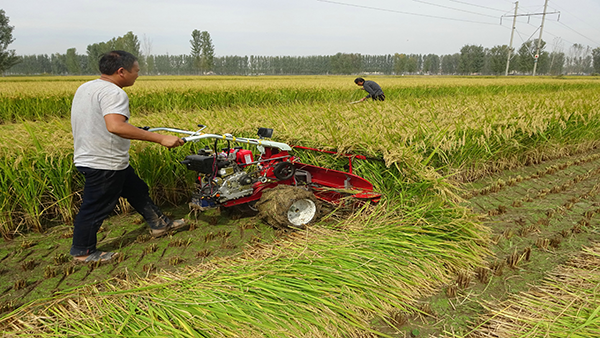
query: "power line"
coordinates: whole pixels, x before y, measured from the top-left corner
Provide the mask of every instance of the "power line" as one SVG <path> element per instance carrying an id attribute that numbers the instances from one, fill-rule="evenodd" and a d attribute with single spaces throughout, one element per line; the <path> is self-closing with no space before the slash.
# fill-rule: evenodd
<path id="1" fill-rule="evenodd" d="M 497 24 L 485 22 L 467 20 L 438 16 L 424 14 L 408 12 L 401 11 L 388 9 L 369 6 L 359 5 L 327 0 L 317 0 L 323 2 L 346 6 L 375 10 L 393 13 L 397 13 L 401 14 L 433 18 L 447 20 L 464 22 L 481 24 L 490 25 L 497 25 Z"/>
<path id="2" fill-rule="evenodd" d="M 492 10 L 501 12 L 505 13 L 508 11 L 493 8 L 479 5 L 474 4 L 461 1 L 455 0 L 449 0 L 449 1 L 463 4 L 476 7 Z"/>
<path id="3" fill-rule="evenodd" d="M 530 26 L 535 28 L 534 32 L 531 35 L 527 40 L 524 40 L 520 34 L 518 30 L 517 31 L 518 34 L 522 41 L 525 42 L 529 41 L 533 36 L 539 29 L 541 27 L 537 26 L 536 26 L 530 23 L 525 23 L 528 24 Z M 546 30 L 545 33 L 550 35 L 556 38 L 558 38 L 570 44 L 575 44 L 575 42 L 573 42 L 555 34 L 554 34 L 550 31 Z"/>
<path id="4" fill-rule="evenodd" d="M 476 12 L 468 11 L 447 6 L 436 4 L 420 0 L 412 0 L 415 2 L 421 3 L 434 6 L 443 8 L 448 9 L 459 11 L 471 14 L 479 15 L 488 17 L 497 18 L 496 16 L 493 16 L 485 14 L 478 13 Z"/>
<path id="5" fill-rule="evenodd" d="M 556 11 L 552 12 L 548 12 L 532 13 L 525 14 L 509 15 L 505 15 L 503 16 L 509 17 L 518 16 L 516 17 L 525 16 L 541 15 L 548 14 L 560 14 L 560 12 Z"/>
<path id="6" fill-rule="evenodd" d="M 575 43 L 569 40 L 567 40 L 563 38 L 562 37 L 552 33 L 553 32 L 546 31 L 546 34 L 548 34 L 552 36 L 556 39 L 557 38 L 562 40 L 572 45 L 575 44 Z"/>
<path id="7" fill-rule="evenodd" d="M 562 25 L 568 29 L 581 36 L 596 44 L 596 45 L 600 45 L 599 43 L 586 36 L 582 34 L 571 28 L 563 23 L 559 21 L 557 22 Z"/>
<path id="8" fill-rule="evenodd" d="M 556 21 L 552 20 L 548 20 L 551 21 L 556 22 L 564 26 L 568 29 L 581 36 L 589 40 L 595 44 L 600 45 L 599 43 L 584 35 L 578 32 L 572 28 L 568 26 L 562 22 L 557 20 Z M 556 35 L 549 31 L 545 32 L 557 38 L 560 38 L 567 42 L 571 44 L 575 44 L 576 43 L 565 39 L 561 36 Z M 539 27 L 527 22 L 527 24 L 531 26 L 536 28 L 536 32 Z"/>
<path id="9" fill-rule="evenodd" d="M 597 27 L 594 27 L 594 26 L 590 24 L 578 17 L 568 11 L 565 10 L 559 6 L 554 5 L 552 5 L 561 9 L 566 13 L 568 13 L 568 14 L 582 22 L 591 28 L 595 29 L 596 31 L 600 32 Z"/>
<path id="10" fill-rule="evenodd" d="M 566 28 L 586 39 L 592 42 L 597 45 L 600 45 L 598 42 L 579 32 L 560 21 L 560 14 L 562 13 L 554 11 L 556 12 L 548 12 L 545 14 L 553 14 L 558 13 L 559 15 L 558 19 L 555 21 L 557 22 Z M 562 37 L 560 37 L 550 32 L 546 32 L 554 37 L 558 37 L 562 39 Z M 581 19 L 576 17 L 572 14 L 568 12 L 566 12 L 586 24 L 588 24 L 582 20 Z M 568 41 L 570 40 L 564 40 L 573 44 L 575 43 Z M 529 22 L 527 24 L 531 25 Z M 551 20 L 549 21 L 553 21 L 555 20 Z"/>

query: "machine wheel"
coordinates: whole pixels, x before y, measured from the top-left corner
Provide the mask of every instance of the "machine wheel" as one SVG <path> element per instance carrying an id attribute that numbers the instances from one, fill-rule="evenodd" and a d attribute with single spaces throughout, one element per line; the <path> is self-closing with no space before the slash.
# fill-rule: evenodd
<path id="1" fill-rule="evenodd" d="M 256 205 L 259 211 L 259 216 L 269 224 L 276 228 L 296 228 L 303 229 L 305 226 L 316 222 L 320 215 L 320 203 L 314 195 L 314 194 L 301 188 L 285 185 L 279 185 L 271 189 L 266 190 L 259 201 Z"/>
<path id="2" fill-rule="evenodd" d="M 290 178 L 294 175 L 295 171 L 295 168 L 292 162 L 280 162 L 275 165 L 274 170 L 273 172 L 276 178 L 280 180 L 286 180 Z"/>

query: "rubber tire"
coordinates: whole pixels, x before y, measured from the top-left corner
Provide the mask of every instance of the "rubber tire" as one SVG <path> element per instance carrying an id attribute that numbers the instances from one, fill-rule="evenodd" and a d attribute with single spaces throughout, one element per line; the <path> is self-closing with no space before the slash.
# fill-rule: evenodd
<path id="1" fill-rule="evenodd" d="M 275 228 L 280 229 L 292 228 L 293 229 L 304 229 L 306 225 L 314 224 L 320 218 L 321 202 L 315 197 L 313 193 L 304 189 L 292 186 L 284 185 L 279 185 L 271 189 L 266 190 L 256 205 L 259 211 L 259 217 L 267 223 Z M 295 218 L 289 216 L 296 216 Z"/>

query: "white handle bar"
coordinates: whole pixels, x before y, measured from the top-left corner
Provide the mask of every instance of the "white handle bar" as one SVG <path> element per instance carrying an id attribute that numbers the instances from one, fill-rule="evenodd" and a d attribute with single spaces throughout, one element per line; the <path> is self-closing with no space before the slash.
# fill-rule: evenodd
<path id="1" fill-rule="evenodd" d="M 218 139 L 237 142 L 273 148 L 277 148 L 283 151 L 291 151 L 292 149 L 288 144 L 262 139 L 253 139 L 238 137 L 236 137 L 230 134 L 219 135 L 217 134 L 203 134 L 198 131 L 196 132 L 173 128 L 167 128 L 162 127 L 158 128 L 152 128 L 147 131 L 166 131 L 173 132 L 190 135 L 191 136 L 181 138 L 186 142 L 196 142 L 202 139 Z"/>

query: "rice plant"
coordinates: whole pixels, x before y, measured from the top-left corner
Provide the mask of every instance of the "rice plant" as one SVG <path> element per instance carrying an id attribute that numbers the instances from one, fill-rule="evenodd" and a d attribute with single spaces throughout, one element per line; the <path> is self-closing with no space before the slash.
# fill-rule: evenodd
<path id="1" fill-rule="evenodd" d="M 260 257 L 248 256 L 231 260 L 217 260 L 186 275 L 131 284 L 125 289 L 109 283 L 102 287 L 108 290 L 90 293 L 88 288 L 59 296 L 52 302 L 59 302 L 60 307 L 48 306 L 44 301 L 29 306 L 27 312 L 16 311 L 2 319 L 0 323 L 11 323 L 30 333 L 123 335 L 128 336 L 167 335 L 229 336 L 252 337 L 342 336 L 372 331 L 368 321 L 374 316 L 388 317 L 389 313 L 413 311 L 413 301 L 449 280 L 448 265 L 458 269 L 479 263 L 485 252 L 483 232 L 468 218 L 458 218 L 454 207 L 437 210 L 439 222 L 431 223 L 417 210 L 423 205 L 405 206 L 381 205 L 370 212 L 355 216 L 343 223 L 344 231 L 316 227 L 266 250 Z M 19 318 L 25 326 L 16 323 L 12 318 Z M 439 198 L 430 195 L 431 202 Z"/>
<path id="2" fill-rule="evenodd" d="M 535 82 L 528 79 L 464 79 L 454 78 L 427 80 L 389 78 L 392 93 L 395 85 L 405 92 L 383 104 L 348 105 L 329 98 L 319 96 L 283 104 L 257 98 L 248 99 L 251 104 L 224 109 L 217 105 L 209 109 L 184 107 L 175 110 L 169 102 L 186 99 L 178 98 L 156 106 L 158 112 L 140 116 L 140 109 L 132 105 L 134 124 L 141 126 L 167 126 L 193 129 L 200 123 L 208 125 L 210 133 L 230 133 L 253 138 L 258 127 L 274 127 L 276 140 L 295 144 L 384 158 L 389 167 L 381 172 L 400 170 L 406 179 L 419 181 L 421 176 L 450 176 L 458 180 L 471 180 L 484 174 L 523 163 L 536 162 L 576 150 L 590 149 L 598 145 L 597 130 L 600 124 L 596 102 L 600 95 L 595 81 L 545 79 Z M 56 215 L 67 224 L 71 221 L 75 198 L 81 188 L 81 178 L 69 162 L 72 155 L 72 141 L 68 119 L 50 118 L 44 121 L 0 125 L 0 153 L 4 158 L 2 166 L 5 173 L 0 179 L 3 188 L 0 200 L 3 236 L 9 236 L 19 223 L 28 228 L 41 230 L 43 221 Z M 134 141 L 131 160 L 140 175 L 152 188 L 152 196 L 161 203 L 179 203 L 188 196 L 193 175 L 177 162 L 195 149 L 193 145 L 169 151 L 157 146 Z M 160 97 L 160 89 L 179 91 L 197 89 L 216 88 L 232 95 L 241 95 L 259 85 L 264 89 L 298 90 L 322 89 L 326 85 L 341 89 L 349 78 L 337 77 L 316 80 L 312 77 L 290 79 L 282 77 L 255 80 L 227 79 L 184 79 L 180 81 L 151 79 L 131 88 L 133 97 L 136 90 L 152 99 Z M 47 88 L 33 92 L 32 97 L 50 95 L 51 91 Z M 386 192 L 390 179 L 375 178 Z M 82 79 L 65 82 L 69 87 L 76 87 Z M 20 85 L 39 85 L 44 82 L 24 81 Z M 15 83 L 0 80 L 0 86 Z M 65 92 L 64 87 L 57 86 L 56 92 Z"/>
<path id="3" fill-rule="evenodd" d="M 210 133 L 255 137 L 258 126 L 274 128 L 276 141 L 380 158 L 384 161 L 353 161 L 353 171 L 371 181 L 384 196 L 379 206 L 363 209 L 332 226 L 326 223 L 292 235 L 255 255 L 251 252 L 229 259 L 212 258 L 209 252 L 198 252 L 199 257 L 211 257 L 211 261 L 189 273 L 158 275 L 149 280 L 119 282 L 129 286 L 121 290 L 109 282 L 96 285 L 98 290 L 77 289 L 23 307 L 0 317 L 0 329 L 23 334 L 64 335 L 299 337 L 345 337 L 367 333 L 377 334 L 370 325 L 371 318 L 396 318 L 415 309 L 415 300 L 445 285 L 457 291 L 451 272 L 483 268 L 489 234 L 476 218 L 457 204 L 461 200 L 452 180 L 469 180 L 487 173 L 599 146 L 598 83 L 586 79 L 467 79 L 461 78 L 423 79 L 392 77 L 378 79 L 389 99 L 383 103 L 346 104 L 355 89 L 349 77 L 188 78 L 182 79 L 148 78 L 129 89 L 134 123 L 140 126 L 193 128 L 199 123 L 206 124 Z M 76 205 L 76 195 L 81 189 L 81 181 L 70 163 L 72 148 L 67 102 L 82 78 L 68 83 L 58 81 L 56 99 L 48 88 L 36 89 L 41 83 L 0 81 L 0 88 L 15 87 L 0 93 L 0 111 L 7 111 L 0 126 L 0 185 L 0 218 L 5 238 L 27 229 L 43 229 L 47 216 L 59 217 L 67 223 Z M 154 145 L 133 141 L 130 160 L 142 178 L 150 184 L 153 197 L 161 203 L 180 203 L 188 194 L 195 175 L 176 163 L 200 145 L 188 145 L 170 151 Z M 295 151 L 302 161 L 342 170 L 347 158 Z M 490 274 L 501 275 L 505 259 L 489 267 Z M 591 324 L 576 322 L 570 329 L 596 324 L 590 311 Z M 472 279 L 463 277 L 458 284 L 465 287 Z M 69 183 L 57 189 L 61 177 Z M 550 238 L 537 246 L 551 246 Z"/>

